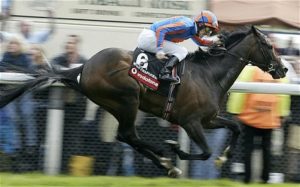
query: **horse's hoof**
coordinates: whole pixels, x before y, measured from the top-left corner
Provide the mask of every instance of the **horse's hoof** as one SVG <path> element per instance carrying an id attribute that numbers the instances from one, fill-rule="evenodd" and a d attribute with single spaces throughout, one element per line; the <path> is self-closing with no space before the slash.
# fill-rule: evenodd
<path id="1" fill-rule="evenodd" d="M 225 156 L 219 156 L 215 161 L 215 165 L 219 168 L 221 168 L 226 161 L 227 161 L 227 157 Z"/>
<path id="2" fill-rule="evenodd" d="M 180 146 L 178 142 L 173 140 L 165 140 L 164 142 L 173 148 L 179 148 Z"/>
<path id="3" fill-rule="evenodd" d="M 182 173 L 182 172 L 179 168 L 175 167 L 174 167 L 168 171 L 168 176 L 174 178 L 179 177 Z"/>
<path id="4" fill-rule="evenodd" d="M 231 148 L 229 145 L 224 151 L 223 155 L 221 156 L 225 156 L 225 157 L 230 159 L 231 157 L 232 159 L 232 153 Z"/>
<path id="5" fill-rule="evenodd" d="M 160 164 L 164 167 L 168 169 L 173 167 L 172 162 L 173 161 L 169 158 L 161 157 L 160 160 Z"/>

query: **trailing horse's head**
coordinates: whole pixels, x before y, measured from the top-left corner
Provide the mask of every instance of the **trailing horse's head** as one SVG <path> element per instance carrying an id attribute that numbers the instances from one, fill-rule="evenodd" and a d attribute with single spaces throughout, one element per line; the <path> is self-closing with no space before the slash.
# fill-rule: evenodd
<path id="1" fill-rule="evenodd" d="M 263 70 L 271 74 L 274 79 L 277 79 L 285 77 L 288 70 L 282 63 L 281 59 L 278 56 L 275 51 L 274 46 L 273 46 L 268 38 L 256 28 L 252 26 L 251 30 L 254 35 L 256 40 L 249 52 L 249 58 L 251 61 L 250 63 L 257 66 Z"/>

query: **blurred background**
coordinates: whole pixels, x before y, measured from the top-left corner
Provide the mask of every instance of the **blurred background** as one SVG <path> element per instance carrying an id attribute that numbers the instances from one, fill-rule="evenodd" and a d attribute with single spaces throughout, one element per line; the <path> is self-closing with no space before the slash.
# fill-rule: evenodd
<path id="1" fill-rule="evenodd" d="M 0 56 L 1 62 L 13 60 L 21 65 L 42 71 L 49 63 L 64 68 L 71 68 L 84 63 L 97 52 L 108 47 L 117 47 L 134 50 L 137 43 L 137 38 L 142 29 L 148 27 L 154 21 L 173 16 L 193 16 L 203 9 L 211 10 L 218 18 L 222 29 L 233 30 L 241 26 L 252 24 L 258 26 L 270 39 L 289 70 L 286 83 L 300 85 L 300 2 L 296 0 L 234 0 L 230 1 L 218 0 L 81 0 L 1 0 L 1 33 L 0 37 L 1 47 Z M 154 166 L 152 162 L 134 151 L 128 145 L 115 141 L 117 121 L 107 112 L 76 92 L 59 85 L 55 85 L 24 96 L 0 110 L 0 172 L 22 173 L 38 171 L 48 175 L 66 174 L 76 176 L 102 175 L 119 176 L 145 176 L 149 177 L 166 176 L 164 172 Z M 300 182 L 300 97 L 297 91 L 286 90 L 288 111 L 281 119 L 281 127 L 272 130 L 270 182 L 277 183 L 287 181 Z M 176 165 L 183 170 L 182 178 L 209 179 L 226 178 L 241 180 L 244 174 L 243 160 L 244 156 L 243 144 L 244 136 L 242 131 L 237 148 L 230 159 L 223 165 L 218 167 L 214 161 L 224 148 L 230 136 L 229 130 L 206 130 L 205 135 L 214 153 L 208 161 L 180 161 L 175 156 L 170 154 L 176 161 Z M 139 134 L 146 140 L 164 147 L 163 140 L 170 139 L 179 141 L 186 150 L 194 153 L 200 151 L 178 126 L 144 113 L 140 112 L 136 123 Z M 252 156 L 253 180 L 259 180 L 262 165 L 261 148 L 258 143 L 261 139 L 254 139 L 255 150 Z M 12 86 L 25 79 L 23 75 L 1 72 L 0 77 L 0 87 Z M 223 104 L 221 112 L 223 116 L 234 119 L 236 114 L 227 110 L 227 99 Z M 198 48 L 190 40 L 182 43 L 191 53 Z M 7 53 L 23 54 L 21 59 L 12 59 Z"/>

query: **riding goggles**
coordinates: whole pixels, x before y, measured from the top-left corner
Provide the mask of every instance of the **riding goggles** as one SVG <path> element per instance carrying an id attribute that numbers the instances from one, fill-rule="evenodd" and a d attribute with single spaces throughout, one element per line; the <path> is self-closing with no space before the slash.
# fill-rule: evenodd
<path id="1" fill-rule="evenodd" d="M 213 32 L 211 28 L 209 27 L 202 27 L 204 28 L 200 29 L 200 35 L 203 36 L 211 36 L 211 35 Z"/>

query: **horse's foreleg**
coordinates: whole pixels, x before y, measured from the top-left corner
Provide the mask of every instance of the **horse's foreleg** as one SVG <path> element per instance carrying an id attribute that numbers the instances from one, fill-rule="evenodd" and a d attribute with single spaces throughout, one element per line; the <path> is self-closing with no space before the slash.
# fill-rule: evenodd
<path id="1" fill-rule="evenodd" d="M 204 135 L 202 125 L 198 121 L 194 121 L 192 122 L 187 124 L 183 126 L 183 127 L 191 139 L 200 147 L 203 152 L 204 153 L 198 154 L 190 154 L 185 152 L 181 150 L 180 149 L 179 145 L 175 142 L 170 141 L 166 141 L 171 147 L 174 152 L 178 155 L 181 160 L 206 160 L 211 156 L 211 152 L 210 148 L 209 148 Z"/>
<path id="2" fill-rule="evenodd" d="M 191 139 L 202 149 L 203 153 L 201 154 L 193 154 L 185 153 L 184 151 L 180 150 L 179 144 L 177 142 L 173 141 L 166 141 L 166 143 L 170 145 L 173 151 L 178 154 L 179 158 L 182 160 L 205 160 L 209 158 L 211 154 L 211 152 L 207 144 L 205 137 L 203 133 L 203 129 L 201 123 L 196 122 L 192 122 L 187 124 L 183 127 Z M 231 151 L 235 146 L 237 142 L 239 134 L 240 134 L 240 129 L 239 125 L 235 122 L 218 116 L 215 120 L 211 121 L 209 125 L 207 125 L 207 128 L 212 129 L 223 128 L 227 128 L 231 130 L 232 132 L 232 137 L 230 142 L 230 146 L 226 147 L 222 155 L 222 157 L 230 156 L 231 155 Z"/>
<path id="3" fill-rule="evenodd" d="M 218 116 L 217 115 L 216 119 L 212 120 L 207 128 L 210 129 L 227 128 L 231 130 L 232 131 L 232 135 L 231 140 L 229 144 L 221 154 L 215 161 L 215 163 L 219 166 L 220 166 L 225 162 L 227 161 L 228 157 L 231 157 L 232 153 L 231 153 L 235 146 L 237 142 L 239 134 L 240 134 L 240 129 L 239 125 L 235 121 L 229 120 L 225 118 Z"/>
<path id="4" fill-rule="evenodd" d="M 227 119 L 219 116 L 217 116 L 215 120 L 211 121 L 209 128 L 213 129 L 222 128 L 227 128 L 231 130 L 232 134 L 232 136 L 228 147 L 226 147 L 224 151 L 223 156 L 228 155 L 229 157 L 231 156 L 231 152 L 234 148 L 237 143 L 238 138 L 240 133 L 241 132 L 240 127 L 238 123 L 232 120 Z"/>

